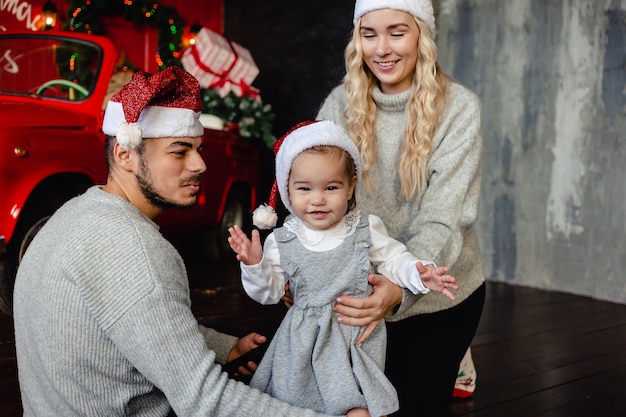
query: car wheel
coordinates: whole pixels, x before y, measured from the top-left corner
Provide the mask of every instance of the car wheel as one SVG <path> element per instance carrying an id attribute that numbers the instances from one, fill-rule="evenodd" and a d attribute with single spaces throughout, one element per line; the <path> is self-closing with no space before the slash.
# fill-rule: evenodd
<path id="1" fill-rule="evenodd" d="M 6 314 L 10 315 L 12 310 L 11 305 L 7 303 L 11 300 L 13 285 L 9 285 L 10 281 L 12 284 L 13 280 L 10 278 L 9 272 L 8 257 L 6 252 L 3 247 L 0 247 L 0 311 Z"/>
<path id="2" fill-rule="evenodd" d="M 247 203 L 248 199 L 241 192 L 234 192 L 229 194 L 222 217 L 216 226 L 209 228 L 206 238 L 205 247 L 206 254 L 210 259 L 217 260 L 223 259 L 227 256 L 234 254 L 228 243 L 227 239 L 229 235 L 228 228 L 235 224 L 239 225 L 245 230 L 247 230 L 250 216 L 245 208 L 249 207 Z"/>
<path id="3" fill-rule="evenodd" d="M 61 204 L 49 206 L 47 210 L 43 209 L 36 214 L 32 212 L 25 220 L 17 230 L 7 248 L 7 271 L 0 271 L 0 311 L 8 315 L 12 315 L 13 299 L 13 290 L 18 267 L 27 249 L 36 235 L 50 218 L 56 209 Z"/>
<path id="4" fill-rule="evenodd" d="M 27 249 L 30 245 L 35 236 L 41 229 L 49 219 L 50 219 L 51 215 L 47 215 L 35 221 L 28 229 L 19 243 L 19 246 L 17 254 L 17 266 L 20 263 Z"/>

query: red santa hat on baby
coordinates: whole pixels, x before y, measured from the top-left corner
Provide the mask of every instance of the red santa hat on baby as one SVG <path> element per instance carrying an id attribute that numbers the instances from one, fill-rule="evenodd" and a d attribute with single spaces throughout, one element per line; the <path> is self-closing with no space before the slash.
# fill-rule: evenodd
<path id="1" fill-rule="evenodd" d="M 202 108 L 200 89 L 197 79 L 182 68 L 177 66 L 171 66 L 153 75 L 142 71 L 135 73 L 128 84 L 111 97 L 105 112 L 102 130 L 106 135 L 115 136 L 119 144 L 126 149 L 135 149 L 141 142 L 142 138 L 185 137 L 193 137 L 202 136 L 204 131 L 203 127 L 199 120 Z"/>
<path id="2" fill-rule="evenodd" d="M 271 190 L 268 204 L 261 205 L 253 212 L 253 224 L 260 229 L 270 229 L 276 227 L 277 219 L 276 209 L 279 195 L 285 207 L 292 212 L 288 191 L 288 182 L 293 160 L 302 152 L 316 146 L 335 146 L 343 149 L 351 156 L 354 162 L 359 186 L 362 171 L 359 152 L 356 146 L 345 129 L 335 122 L 327 120 L 309 121 L 302 122 L 293 127 L 274 144 L 276 178 Z"/>
<path id="3" fill-rule="evenodd" d="M 432 0 L 357 0 L 355 4 L 354 16 L 353 23 L 355 27 L 360 17 L 369 12 L 382 9 L 391 9 L 404 11 L 411 14 L 425 23 L 431 31 L 434 36 L 435 32 L 435 21 Z"/>

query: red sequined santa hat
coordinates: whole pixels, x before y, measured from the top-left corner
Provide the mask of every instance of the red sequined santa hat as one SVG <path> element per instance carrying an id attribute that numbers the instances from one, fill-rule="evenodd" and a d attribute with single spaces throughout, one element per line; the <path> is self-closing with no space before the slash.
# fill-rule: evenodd
<path id="1" fill-rule="evenodd" d="M 286 209 L 292 212 L 288 191 L 288 182 L 293 160 L 302 152 L 316 146 L 334 146 L 344 149 L 352 158 L 355 164 L 357 179 L 357 187 L 359 187 L 362 171 L 359 151 L 347 132 L 341 125 L 329 120 L 305 121 L 296 125 L 274 143 L 274 148 L 276 178 L 270 191 L 269 202 L 258 207 L 253 214 L 253 224 L 260 229 L 270 229 L 276 226 L 278 216 L 276 210 L 279 195 Z"/>
<path id="2" fill-rule="evenodd" d="M 111 97 L 105 112 L 102 130 L 106 135 L 115 136 L 119 144 L 126 149 L 135 149 L 141 142 L 142 138 L 185 137 L 195 137 L 202 136 L 204 132 L 203 127 L 199 120 L 202 108 L 200 89 L 197 79 L 182 68 L 177 66 L 171 66 L 153 75 L 142 71 L 135 73 L 128 84 Z"/>

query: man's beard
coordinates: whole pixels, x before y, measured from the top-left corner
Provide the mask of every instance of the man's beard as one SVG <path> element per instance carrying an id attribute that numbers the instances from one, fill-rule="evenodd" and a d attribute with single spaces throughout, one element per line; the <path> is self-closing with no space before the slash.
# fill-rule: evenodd
<path id="1" fill-rule="evenodd" d="M 166 198 L 158 193 L 153 186 L 151 172 L 145 163 L 143 157 L 140 157 L 139 173 L 135 175 L 137 182 L 142 193 L 154 207 L 164 211 L 170 208 L 186 209 L 191 207 L 195 204 L 195 200 L 190 203 L 177 203 Z M 197 175 L 189 178 L 183 182 L 200 181 L 201 175 Z"/>

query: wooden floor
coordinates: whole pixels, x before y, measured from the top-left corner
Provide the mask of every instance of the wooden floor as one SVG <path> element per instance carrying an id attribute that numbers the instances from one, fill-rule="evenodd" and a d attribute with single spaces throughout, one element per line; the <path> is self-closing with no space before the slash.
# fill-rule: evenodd
<path id="1" fill-rule="evenodd" d="M 485 310 L 472 349 L 478 373 L 477 390 L 471 402 L 454 404 L 454 415 L 485 417 L 518 416 L 626 417 L 626 305 L 620 305 L 567 294 L 543 291 L 499 283 L 488 283 Z"/>
<path id="2" fill-rule="evenodd" d="M 567 294 L 543 291 L 488 281 L 486 306 L 472 349 L 478 373 L 477 390 L 470 400 L 452 400 L 450 408 L 452 416 L 498 417 L 509 416 L 557 417 L 626 417 L 626 305 L 619 305 Z M 204 263 L 187 260 L 192 288 L 193 311 L 199 319 L 217 319 L 225 321 L 245 331 L 260 331 L 270 335 L 278 324 L 285 310 L 283 306 L 260 306 L 253 302 L 241 291 L 238 278 L 238 267 L 235 262 Z M 0 317 L 0 416 L 20 416 L 21 412 L 15 357 L 12 321 L 9 317 Z"/>

